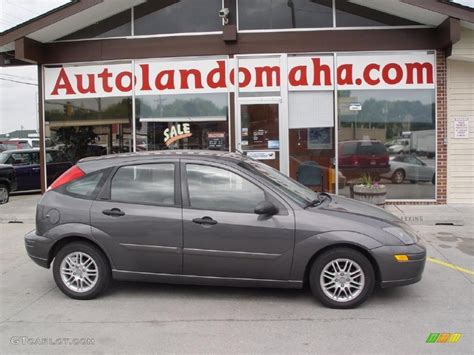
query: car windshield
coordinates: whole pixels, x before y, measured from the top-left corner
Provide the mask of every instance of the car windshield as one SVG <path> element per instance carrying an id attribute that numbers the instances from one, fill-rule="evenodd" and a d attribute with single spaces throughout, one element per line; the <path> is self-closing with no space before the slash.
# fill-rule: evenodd
<path id="1" fill-rule="evenodd" d="M 305 186 L 288 177 L 277 170 L 263 163 L 249 159 L 244 159 L 238 165 L 263 178 L 283 191 L 296 202 L 303 205 L 307 205 L 313 201 L 319 199 L 318 194 Z"/>
<path id="2" fill-rule="evenodd" d="M 3 153 L 0 153 L 0 164 L 5 164 L 9 156 L 9 154 L 5 153 L 1 152 Z"/>

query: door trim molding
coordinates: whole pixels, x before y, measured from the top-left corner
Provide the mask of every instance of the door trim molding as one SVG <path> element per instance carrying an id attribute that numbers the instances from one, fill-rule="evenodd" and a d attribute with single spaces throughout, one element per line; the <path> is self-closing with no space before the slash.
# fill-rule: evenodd
<path id="1" fill-rule="evenodd" d="M 120 247 L 121 245 L 129 250 L 142 251 L 150 251 L 155 252 L 166 253 L 181 254 L 182 252 L 182 248 L 176 247 L 162 246 L 154 245 L 132 244 L 124 243 L 120 243 Z"/>
<path id="2" fill-rule="evenodd" d="M 269 259 L 271 260 L 279 258 L 282 254 L 276 254 L 264 253 L 252 252 L 234 251 L 220 250 L 204 249 L 188 248 L 184 248 L 182 253 L 189 255 L 214 256 L 219 257 L 232 257 L 237 258 L 260 259 Z"/>

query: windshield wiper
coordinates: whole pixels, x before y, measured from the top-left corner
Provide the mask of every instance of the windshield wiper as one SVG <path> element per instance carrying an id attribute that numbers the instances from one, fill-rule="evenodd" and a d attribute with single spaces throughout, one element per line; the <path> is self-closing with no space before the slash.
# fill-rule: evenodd
<path id="1" fill-rule="evenodd" d="M 303 208 L 306 209 L 310 207 L 315 207 L 321 204 L 327 199 L 332 200 L 332 198 L 329 194 L 324 192 L 320 192 L 319 194 L 318 192 L 318 198 L 307 203 L 307 205 Z"/>

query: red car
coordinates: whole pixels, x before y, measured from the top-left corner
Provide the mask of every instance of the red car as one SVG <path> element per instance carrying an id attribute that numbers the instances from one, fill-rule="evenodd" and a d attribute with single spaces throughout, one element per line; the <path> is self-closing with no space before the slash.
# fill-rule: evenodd
<path id="1" fill-rule="evenodd" d="M 375 178 L 379 178 L 381 174 L 384 174 L 390 171 L 389 155 L 385 146 L 379 140 L 355 140 L 353 141 L 348 141 L 340 142 L 339 145 L 338 159 L 339 169 L 347 178 L 351 179 L 358 178 L 364 175 L 369 175 Z"/>

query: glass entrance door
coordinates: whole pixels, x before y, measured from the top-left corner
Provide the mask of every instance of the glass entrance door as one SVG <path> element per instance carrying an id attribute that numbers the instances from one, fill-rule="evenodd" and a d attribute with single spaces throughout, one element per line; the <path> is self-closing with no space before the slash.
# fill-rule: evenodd
<path id="1" fill-rule="evenodd" d="M 279 103 L 240 103 L 240 141 L 237 146 L 248 156 L 261 161 L 276 169 L 280 169 L 279 108 Z"/>

